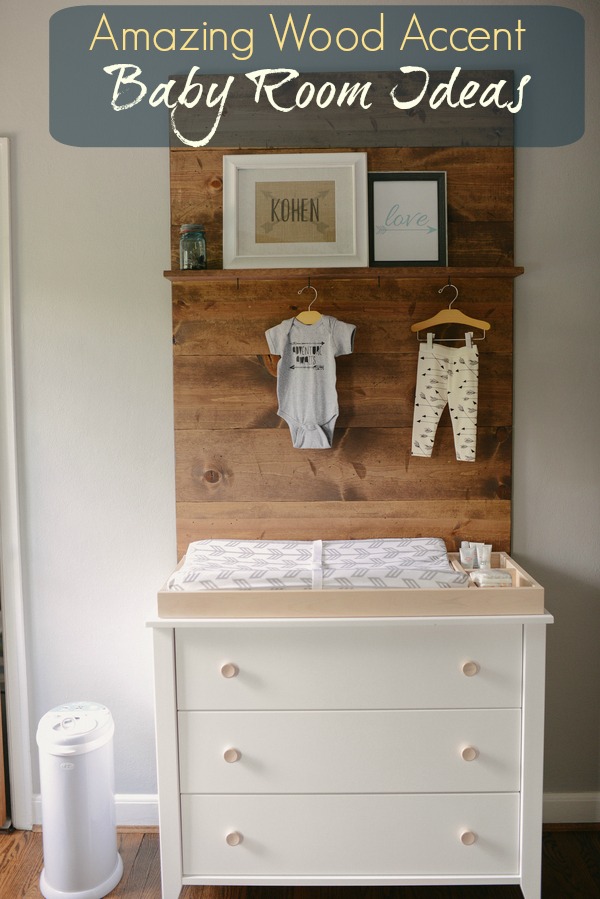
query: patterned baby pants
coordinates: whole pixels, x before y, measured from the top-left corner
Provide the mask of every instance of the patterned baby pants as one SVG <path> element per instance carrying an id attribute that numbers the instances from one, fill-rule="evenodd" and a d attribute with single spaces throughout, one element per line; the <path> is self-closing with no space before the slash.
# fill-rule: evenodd
<path id="1" fill-rule="evenodd" d="M 478 351 L 476 346 L 472 346 L 469 338 L 467 345 L 459 347 L 449 347 L 430 341 L 422 344 L 419 351 L 411 452 L 413 456 L 431 457 L 436 433 L 441 414 L 448 402 L 454 437 L 456 457 L 459 461 L 475 461 L 476 452 L 478 377 Z"/>

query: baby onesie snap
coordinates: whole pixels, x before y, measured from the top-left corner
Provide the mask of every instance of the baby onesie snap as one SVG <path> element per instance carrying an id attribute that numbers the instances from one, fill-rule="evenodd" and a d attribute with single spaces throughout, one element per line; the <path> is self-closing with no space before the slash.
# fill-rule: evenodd
<path id="1" fill-rule="evenodd" d="M 288 423 L 294 448 L 313 449 L 331 449 L 335 425 L 339 412 L 336 384 L 336 368 L 335 357 L 352 353 L 356 327 L 324 314 L 315 324 L 307 325 L 300 322 L 295 318 L 288 319 L 265 332 L 270 352 L 280 356 L 277 371 L 278 414 Z"/>
<path id="2" fill-rule="evenodd" d="M 429 342 L 420 347 L 417 369 L 417 380 L 414 411 L 411 455 L 431 457 L 436 433 L 440 417 L 447 402 L 452 424 L 456 457 L 460 461 L 474 461 L 476 456 L 477 407 L 478 389 L 478 351 L 476 346 L 449 347 Z"/>

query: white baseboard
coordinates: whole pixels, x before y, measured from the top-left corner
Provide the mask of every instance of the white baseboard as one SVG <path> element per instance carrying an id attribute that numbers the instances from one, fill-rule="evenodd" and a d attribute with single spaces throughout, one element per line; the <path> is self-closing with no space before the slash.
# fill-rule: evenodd
<path id="1" fill-rule="evenodd" d="M 115 798 L 116 814 L 116 820 L 117 826 L 158 826 L 158 798 L 156 794 L 117 794 Z"/>
<path id="2" fill-rule="evenodd" d="M 153 827 L 158 826 L 158 799 L 156 794 L 115 794 L 116 825 L 121 826 Z M 41 825 L 42 821 L 41 806 L 41 794 L 35 794 L 33 798 L 33 826 Z"/>
<path id="3" fill-rule="evenodd" d="M 577 793 L 545 793 L 543 805 L 543 820 L 545 824 L 592 823 L 600 823 L 600 792 L 581 792 Z"/>
<path id="4" fill-rule="evenodd" d="M 543 821 L 548 824 L 589 823 L 600 823 L 600 792 L 582 792 L 578 793 L 544 793 L 543 812 Z M 156 794 L 116 794 L 115 801 L 117 826 L 158 826 L 158 800 Z M 33 825 L 41 825 L 41 796 L 36 794 L 33 801 Z"/>

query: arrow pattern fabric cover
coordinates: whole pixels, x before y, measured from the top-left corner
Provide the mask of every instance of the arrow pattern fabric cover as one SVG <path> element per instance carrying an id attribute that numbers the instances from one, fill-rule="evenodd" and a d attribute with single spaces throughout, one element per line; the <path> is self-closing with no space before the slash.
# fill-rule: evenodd
<path id="1" fill-rule="evenodd" d="M 176 591 L 323 589 L 440 588 L 468 586 L 468 575 L 454 570 L 449 561 L 444 541 L 439 538 L 414 538 L 392 539 L 377 539 L 334 541 L 281 541 L 216 539 L 198 541 L 190 544 L 182 564 L 167 581 L 167 588 Z"/>

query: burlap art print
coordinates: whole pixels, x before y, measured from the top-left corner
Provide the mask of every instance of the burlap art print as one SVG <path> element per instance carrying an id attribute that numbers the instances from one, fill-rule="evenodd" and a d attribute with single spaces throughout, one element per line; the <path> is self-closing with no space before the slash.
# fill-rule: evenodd
<path id="1" fill-rule="evenodd" d="M 279 181 L 257 182 L 255 186 L 255 239 L 257 243 L 264 244 L 271 243 L 275 244 L 308 242 L 315 243 L 336 242 L 336 202 L 335 180 L 329 181 Z"/>
<path id="2" fill-rule="evenodd" d="M 315 153 L 223 154 L 223 268 L 316 268 L 353 266 L 367 266 L 368 257 L 367 153 L 350 151 L 342 153 Z"/>

